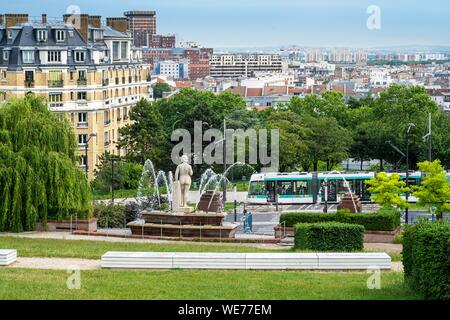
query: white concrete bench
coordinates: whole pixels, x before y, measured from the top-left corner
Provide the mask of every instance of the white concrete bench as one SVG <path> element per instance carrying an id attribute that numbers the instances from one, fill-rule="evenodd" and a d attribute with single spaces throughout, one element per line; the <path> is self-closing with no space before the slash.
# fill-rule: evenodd
<path id="1" fill-rule="evenodd" d="M 174 252 L 108 252 L 101 257 L 101 264 L 102 268 L 141 269 L 230 269 L 253 270 L 364 270 L 370 268 L 391 269 L 391 257 L 385 253 L 214 253 L 202 252 L 198 253 Z"/>
<path id="2" fill-rule="evenodd" d="M 0 266 L 7 266 L 13 263 L 17 260 L 17 252 L 16 250 L 6 249 L 0 249 Z"/>

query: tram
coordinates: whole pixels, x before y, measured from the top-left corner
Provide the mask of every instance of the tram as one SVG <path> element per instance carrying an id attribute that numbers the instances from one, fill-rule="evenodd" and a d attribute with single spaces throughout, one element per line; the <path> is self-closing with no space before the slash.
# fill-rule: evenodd
<path id="1" fill-rule="evenodd" d="M 371 194 L 367 189 L 370 187 L 363 182 L 376 176 L 374 172 L 361 172 L 349 173 L 329 172 L 319 173 L 297 172 L 291 173 L 266 173 L 254 174 L 251 176 L 247 198 L 247 203 L 252 204 L 271 204 L 275 203 L 284 204 L 312 204 L 324 202 L 326 197 L 328 203 L 339 203 L 342 199 L 345 193 L 350 189 L 352 193 L 359 195 L 361 201 L 367 203 L 371 202 Z M 410 172 L 409 177 L 409 186 L 419 185 L 421 180 L 421 172 Z M 417 202 L 417 199 L 412 192 L 409 198 L 409 202 Z M 406 180 L 406 173 L 398 173 L 403 180 Z M 450 181 L 450 173 L 447 173 L 447 177 Z M 329 192 L 325 198 L 325 190 Z"/>

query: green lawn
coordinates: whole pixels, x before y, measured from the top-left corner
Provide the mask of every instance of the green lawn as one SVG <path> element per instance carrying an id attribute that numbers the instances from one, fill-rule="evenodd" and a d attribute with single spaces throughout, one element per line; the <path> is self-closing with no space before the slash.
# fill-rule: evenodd
<path id="1" fill-rule="evenodd" d="M 403 284 L 403 273 L 383 272 L 381 276 L 381 290 L 367 290 L 366 281 L 371 274 L 350 272 L 324 272 L 278 271 L 230 271 L 196 270 L 142 271 L 106 270 L 81 271 L 81 290 L 69 290 L 66 286 L 68 274 L 64 271 L 59 271 L 28 269 L 9 269 L 0 270 L 0 300 L 9 299 L 163 299 L 315 299 L 420 299 L 420 297 L 412 292 Z"/>
<path id="2" fill-rule="evenodd" d="M 75 258 L 98 259 L 108 251 L 143 251 L 166 252 L 263 252 L 274 252 L 273 248 L 265 250 L 254 247 L 212 243 L 210 244 L 201 244 L 196 242 L 175 244 L 171 243 L 146 243 L 124 242 L 111 242 L 101 241 L 79 240 L 45 239 L 37 239 L 10 237 L 0 237 L 0 248 L 6 248 L 17 249 L 19 257 L 54 257 Z M 291 249 L 281 249 L 276 252 L 286 252 Z"/>
<path id="3" fill-rule="evenodd" d="M 36 239 L 12 237 L 0 237 L 0 248 L 6 248 L 17 249 L 19 257 L 52 257 L 73 258 L 100 259 L 101 256 L 108 251 L 143 251 L 166 252 L 293 252 L 291 248 L 269 249 L 265 249 L 242 245 L 225 244 L 213 243 L 203 244 L 195 242 L 187 243 L 146 243 L 124 242 L 114 242 L 83 240 L 42 239 Z M 387 252 L 391 257 L 393 261 L 401 261 L 401 255 L 394 252 Z"/>

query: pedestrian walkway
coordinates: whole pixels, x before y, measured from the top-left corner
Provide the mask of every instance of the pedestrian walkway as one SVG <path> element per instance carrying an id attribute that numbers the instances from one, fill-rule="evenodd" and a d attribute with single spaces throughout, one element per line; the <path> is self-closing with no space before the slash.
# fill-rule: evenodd
<path id="1" fill-rule="evenodd" d="M 27 258 L 22 258 L 18 257 L 16 262 L 10 265 L 9 268 L 23 268 L 36 269 L 59 270 L 67 270 L 71 269 L 84 270 L 96 270 L 101 268 L 101 261 L 99 260 L 80 259 L 72 258 L 39 258 L 35 257 Z"/>

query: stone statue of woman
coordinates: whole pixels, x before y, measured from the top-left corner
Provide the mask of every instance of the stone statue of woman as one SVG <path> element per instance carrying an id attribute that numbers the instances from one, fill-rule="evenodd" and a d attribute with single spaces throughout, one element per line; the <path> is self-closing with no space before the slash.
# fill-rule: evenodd
<path id="1" fill-rule="evenodd" d="M 175 179 L 174 186 L 174 195 L 173 199 L 174 205 L 174 211 L 177 211 L 177 209 L 184 208 L 188 207 L 188 200 L 189 192 L 191 185 L 191 177 L 193 173 L 192 167 L 188 163 L 188 158 L 185 154 L 181 158 L 181 164 L 178 165 L 175 172 L 174 181 Z M 179 191 L 177 190 L 179 187 Z"/>

